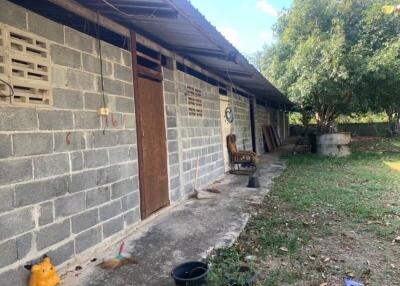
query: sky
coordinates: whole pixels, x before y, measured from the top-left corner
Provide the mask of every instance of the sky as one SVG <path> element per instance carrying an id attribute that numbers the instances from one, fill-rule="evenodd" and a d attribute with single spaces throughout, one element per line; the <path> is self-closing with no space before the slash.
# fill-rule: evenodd
<path id="1" fill-rule="evenodd" d="M 289 8 L 293 0 L 191 0 L 191 2 L 225 37 L 241 52 L 245 54 L 251 54 L 262 49 L 263 45 L 273 42 L 273 35 L 272 28 L 276 21 L 280 12 L 285 8 Z"/>

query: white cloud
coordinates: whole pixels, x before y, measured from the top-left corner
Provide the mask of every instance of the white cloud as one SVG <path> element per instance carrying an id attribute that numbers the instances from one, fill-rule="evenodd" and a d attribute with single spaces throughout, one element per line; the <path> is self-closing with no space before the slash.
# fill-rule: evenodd
<path id="1" fill-rule="evenodd" d="M 273 32 L 269 30 L 261 31 L 259 35 L 261 39 L 265 42 L 272 42 L 273 40 L 273 36 L 274 38 Z"/>
<path id="2" fill-rule="evenodd" d="M 276 18 L 277 16 L 278 18 L 278 12 L 269 2 L 268 4 L 268 0 L 258 0 L 256 5 L 258 9 L 259 9 L 269 15 Z"/>
<path id="3" fill-rule="evenodd" d="M 224 37 L 237 48 L 239 47 L 240 43 L 240 39 L 238 31 L 231 27 L 225 26 L 221 26 L 223 27 L 217 27 L 217 31 L 218 29 Z"/>

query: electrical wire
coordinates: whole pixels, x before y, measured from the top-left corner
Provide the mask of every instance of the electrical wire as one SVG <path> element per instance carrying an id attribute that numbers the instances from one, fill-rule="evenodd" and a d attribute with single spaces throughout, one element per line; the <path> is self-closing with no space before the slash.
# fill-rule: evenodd
<path id="1" fill-rule="evenodd" d="M 115 10 L 116 11 L 123 16 L 131 18 L 138 17 L 138 15 L 133 14 L 129 14 L 121 10 L 117 7 L 108 1 L 106 0 L 100 0 L 104 3 Z M 156 8 L 155 8 L 152 13 L 148 16 L 144 17 L 146 18 L 150 18 L 154 17 L 155 13 L 160 9 Z"/>
<path id="2" fill-rule="evenodd" d="M 100 69 L 101 85 L 102 98 L 103 102 L 103 106 L 101 107 L 106 108 L 107 106 L 106 97 L 105 97 L 104 78 L 103 66 L 102 47 L 100 37 L 101 36 L 100 31 L 99 17 L 99 13 L 97 13 L 97 17 L 96 34 L 98 46 L 99 54 Z M 104 135 L 108 124 L 108 120 L 106 118 L 103 132 Z"/>
<path id="3" fill-rule="evenodd" d="M 9 89 L 9 95 L 5 95 L 0 93 L 0 97 L 5 98 L 10 98 L 10 103 L 15 94 L 15 91 L 11 84 L 10 84 L 7 82 L 1 79 L 0 78 L 0 82 L 3 82 Z"/>

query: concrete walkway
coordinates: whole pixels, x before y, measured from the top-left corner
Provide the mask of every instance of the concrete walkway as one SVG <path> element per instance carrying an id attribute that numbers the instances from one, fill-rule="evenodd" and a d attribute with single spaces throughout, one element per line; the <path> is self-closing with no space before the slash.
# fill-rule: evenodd
<path id="1" fill-rule="evenodd" d="M 278 159 L 278 155 L 267 155 L 262 157 L 260 171 L 260 182 L 262 187 L 258 189 L 250 189 L 246 188 L 248 176 L 241 176 L 227 175 L 220 182 L 213 185 L 223 193 L 213 195 L 213 199 L 201 200 L 188 200 L 154 219 L 146 227 L 125 240 L 128 246 L 129 252 L 139 261 L 139 265 L 129 265 L 113 271 L 106 271 L 96 267 L 85 268 L 81 274 L 65 280 L 62 285 L 99 286 L 153 286 L 175 285 L 170 277 L 171 270 L 177 265 L 189 260 L 203 260 L 211 250 L 232 244 L 244 228 L 256 205 L 261 203 L 271 187 L 273 178 L 279 176 L 284 168 L 284 164 Z"/>

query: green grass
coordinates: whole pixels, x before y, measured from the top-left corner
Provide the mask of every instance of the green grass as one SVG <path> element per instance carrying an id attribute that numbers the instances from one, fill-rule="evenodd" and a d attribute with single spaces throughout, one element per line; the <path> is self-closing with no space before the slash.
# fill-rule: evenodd
<path id="1" fill-rule="evenodd" d="M 252 218 L 236 244 L 230 248 L 219 250 L 210 259 L 212 267 L 209 285 L 227 285 L 226 276 L 236 277 L 238 286 L 245 285 L 246 278 L 236 270 L 245 265 L 253 271 L 265 273 L 256 285 L 296 285 L 295 281 L 302 275 L 302 270 L 285 267 L 277 267 L 265 270 L 261 262 L 270 259 L 279 261 L 281 256 L 289 262 L 305 260 L 299 253 L 301 249 L 313 236 L 322 237 L 332 235 L 333 231 L 328 222 L 338 223 L 344 228 L 363 232 L 389 242 L 400 229 L 400 197 L 400 172 L 389 169 L 385 162 L 400 162 L 400 153 L 392 151 L 400 144 L 398 139 L 385 140 L 387 139 L 354 145 L 355 151 L 349 158 L 323 158 L 316 155 L 286 155 L 287 169 L 275 182 L 273 189 L 267 198 L 259 215 Z M 378 146 L 378 152 L 365 152 L 365 148 L 374 150 L 373 146 Z M 247 261 L 249 256 L 256 257 L 255 261 Z"/>

